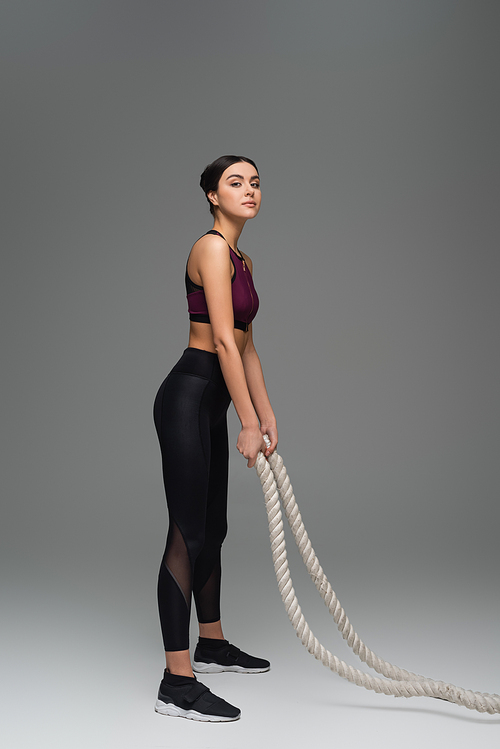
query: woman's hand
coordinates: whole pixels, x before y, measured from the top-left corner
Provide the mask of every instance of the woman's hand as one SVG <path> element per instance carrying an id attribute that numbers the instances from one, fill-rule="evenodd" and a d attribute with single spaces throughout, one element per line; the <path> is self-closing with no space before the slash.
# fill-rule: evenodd
<path id="1" fill-rule="evenodd" d="M 239 434 L 237 442 L 237 450 L 248 460 L 247 465 L 249 467 L 254 467 L 258 453 L 261 451 L 265 454 L 266 446 L 261 432 L 258 426 L 253 427 L 243 427 Z"/>
<path id="2" fill-rule="evenodd" d="M 266 447 L 264 454 L 266 458 L 272 454 L 276 448 L 278 443 L 278 434 L 276 424 L 261 424 L 260 429 L 262 435 L 267 434 L 269 438 L 271 443 L 269 447 Z"/>

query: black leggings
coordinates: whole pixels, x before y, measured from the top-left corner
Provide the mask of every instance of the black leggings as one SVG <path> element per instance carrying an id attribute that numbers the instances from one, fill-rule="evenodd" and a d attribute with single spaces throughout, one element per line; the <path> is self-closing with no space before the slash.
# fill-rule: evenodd
<path id="1" fill-rule="evenodd" d="M 220 620 L 221 546 L 227 531 L 228 443 L 226 413 L 231 400 L 221 371 L 217 354 L 194 348 L 188 348 L 159 388 L 154 405 L 154 420 L 161 448 L 164 481 L 169 515 L 169 526 L 166 545 L 158 577 L 158 602 L 161 627 L 165 651 L 188 650 L 191 596 L 193 592 L 199 622 L 206 623 Z"/>

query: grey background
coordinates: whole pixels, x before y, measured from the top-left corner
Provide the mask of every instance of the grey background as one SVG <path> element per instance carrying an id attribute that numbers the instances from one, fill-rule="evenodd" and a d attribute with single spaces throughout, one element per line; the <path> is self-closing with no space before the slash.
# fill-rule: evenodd
<path id="1" fill-rule="evenodd" d="M 499 2 L 457 0 L 307 2 L 218 0 L 212 2 L 4 1 L 1 13 L 3 165 L 2 361 L 2 666 L 3 744 L 7 747 L 248 747 L 285 744 L 400 746 L 405 731 L 405 746 L 498 746 L 500 719 L 429 700 L 395 700 L 353 687 L 321 667 L 300 646 L 286 617 L 274 579 L 259 481 L 235 450 L 237 418 L 231 414 L 231 531 L 224 550 L 224 624 L 229 640 L 274 662 L 271 674 L 239 679 L 230 674 L 212 677 L 209 686 L 243 709 L 243 720 L 229 726 L 209 726 L 161 718 L 152 709 L 164 662 L 155 601 L 156 578 L 167 526 L 159 453 L 150 411 L 157 387 L 187 344 L 188 325 L 182 278 L 188 250 L 212 222 L 197 180 L 204 166 L 222 153 L 242 153 L 256 160 L 262 175 L 263 206 L 257 219 L 246 226 L 239 245 L 252 256 L 261 304 L 254 335 L 277 416 L 282 453 L 313 545 L 356 630 L 373 650 L 401 666 L 476 690 L 498 692 L 499 360 Z M 292 574 L 307 620 L 324 645 L 356 666 L 350 655 L 290 546 Z"/>

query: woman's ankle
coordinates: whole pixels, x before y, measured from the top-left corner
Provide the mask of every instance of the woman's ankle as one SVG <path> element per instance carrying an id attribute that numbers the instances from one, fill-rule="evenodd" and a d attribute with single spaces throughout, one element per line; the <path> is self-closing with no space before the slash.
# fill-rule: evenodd
<path id="1" fill-rule="evenodd" d="M 192 669 L 189 651 L 189 650 L 182 651 L 165 651 L 166 663 L 166 669 L 168 673 L 193 678 L 194 676 Z"/>
<path id="2" fill-rule="evenodd" d="M 205 623 L 199 623 L 199 633 L 200 637 L 211 639 L 216 639 L 225 640 L 224 635 L 222 630 L 221 621 L 219 620 L 215 622 Z"/>

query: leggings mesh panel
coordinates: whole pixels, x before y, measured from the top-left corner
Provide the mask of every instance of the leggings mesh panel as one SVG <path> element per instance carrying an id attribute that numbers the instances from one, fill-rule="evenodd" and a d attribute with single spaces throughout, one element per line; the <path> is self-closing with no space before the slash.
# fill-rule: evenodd
<path id="1" fill-rule="evenodd" d="M 167 543 L 163 559 L 163 563 L 176 582 L 183 595 L 188 609 L 190 608 L 190 604 L 192 584 L 191 566 L 185 542 L 175 522 L 171 522 L 169 528 L 167 539 Z"/>

